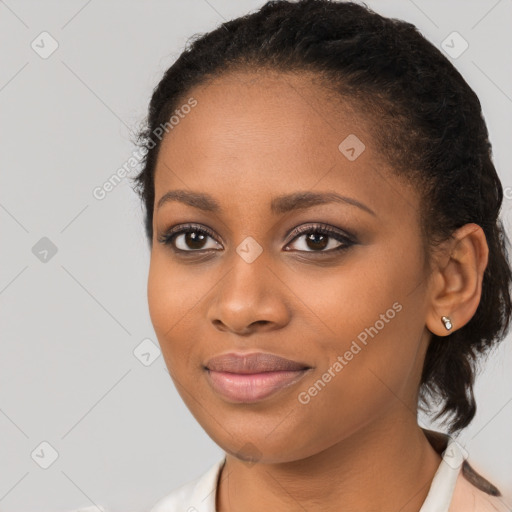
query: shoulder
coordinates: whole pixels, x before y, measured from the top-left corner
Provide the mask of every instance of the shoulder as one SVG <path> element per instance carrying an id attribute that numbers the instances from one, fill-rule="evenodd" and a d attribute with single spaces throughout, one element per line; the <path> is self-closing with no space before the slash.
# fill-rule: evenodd
<path id="1" fill-rule="evenodd" d="M 150 509 L 150 512 L 186 512 L 190 511 L 199 512 L 215 512 L 215 506 L 217 483 L 220 472 L 226 458 L 222 458 L 207 470 L 207 471 L 197 478 L 176 488 L 172 492 L 161 499 Z"/>
<path id="2" fill-rule="evenodd" d="M 464 466 L 458 475 L 455 486 L 449 512 L 512 512 L 512 508 L 506 502 L 497 488 L 477 473 L 474 470 L 466 461 Z"/>

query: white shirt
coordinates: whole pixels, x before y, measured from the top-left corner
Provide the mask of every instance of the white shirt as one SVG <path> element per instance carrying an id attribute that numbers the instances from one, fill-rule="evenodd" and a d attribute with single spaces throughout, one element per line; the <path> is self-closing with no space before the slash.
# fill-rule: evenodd
<path id="1" fill-rule="evenodd" d="M 434 476 L 427 496 L 419 512 L 512 512 L 511 508 L 507 506 L 502 498 L 490 495 L 471 484 L 463 475 L 461 470 L 463 461 L 466 457 L 465 453 L 456 441 L 449 436 L 446 448 L 442 453 L 442 460 Z M 177 488 L 154 505 L 150 512 L 217 512 L 215 508 L 218 478 L 225 460 L 225 456 L 212 466 L 200 477 Z"/>

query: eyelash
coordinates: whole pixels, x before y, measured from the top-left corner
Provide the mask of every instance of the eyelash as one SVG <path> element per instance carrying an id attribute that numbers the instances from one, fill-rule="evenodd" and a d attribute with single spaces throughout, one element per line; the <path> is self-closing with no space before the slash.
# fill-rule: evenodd
<path id="1" fill-rule="evenodd" d="M 352 246 L 355 242 L 345 235 L 325 224 L 316 224 L 307 226 L 300 226 L 294 229 L 290 235 L 293 236 L 289 243 L 291 243 L 301 235 L 314 233 L 326 235 L 330 237 L 343 244 L 333 249 L 328 250 L 310 251 L 297 251 L 299 252 L 329 254 L 340 252 L 345 250 Z M 215 251 L 219 249 L 210 249 L 184 250 L 176 248 L 173 243 L 176 237 L 182 234 L 186 234 L 192 232 L 207 235 L 215 240 L 215 234 L 209 228 L 195 224 L 189 224 L 172 227 L 157 240 L 164 245 L 170 245 L 172 249 L 175 253 L 186 255 L 193 253 L 197 253 L 201 254 L 210 251 Z"/>

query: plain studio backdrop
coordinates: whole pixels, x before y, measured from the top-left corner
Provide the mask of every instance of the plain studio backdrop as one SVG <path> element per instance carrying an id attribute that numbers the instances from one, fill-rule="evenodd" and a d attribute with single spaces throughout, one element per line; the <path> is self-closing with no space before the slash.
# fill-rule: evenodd
<path id="1" fill-rule="evenodd" d="M 0 0 L 0 145 L 0 211 L 1 233 L 0 290 L 1 347 L 0 380 L 0 511 L 68 511 L 97 504 L 113 511 L 143 511 L 179 485 L 200 475 L 222 456 L 222 452 L 204 432 L 181 401 L 167 371 L 148 314 L 146 287 L 149 253 L 144 236 L 141 205 L 126 178 L 102 196 L 96 191 L 129 160 L 135 149 L 129 136 L 145 115 L 151 92 L 190 36 L 262 6 L 264 1 L 206 0 L 172 1 L 84 0 L 52 1 Z M 413 22 L 435 46 L 452 53 L 450 58 L 480 98 L 493 146 L 494 161 L 506 192 L 502 214 L 508 233 L 512 196 L 512 60 L 511 0 L 450 1 L 414 0 L 368 0 L 366 4 L 381 14 Z M 491 356 L 476 386 L 478 416 L 458 440 L 466 447 L 475 468 L 491 478 L 503 490 L 506 503 L 512 504 L 512 351 L 510 337 Z"/>

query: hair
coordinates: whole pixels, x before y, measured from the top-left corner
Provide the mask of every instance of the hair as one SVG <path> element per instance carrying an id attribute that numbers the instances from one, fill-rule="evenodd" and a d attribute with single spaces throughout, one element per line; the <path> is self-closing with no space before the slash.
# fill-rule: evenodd
<path id="1" fill-rule="evenodd" d="M 163 126 L 192 89 L 231 71 L 270 71 L 313 74 L 321 79 L 321 84 L 345 99 L 367 120 L 372 140 L 390 165 L 393 173 L 421 192 L 419 212 L 427 265 L 431 262 L 432 250 L 465 223 L 476 223 L 484 230 L 489 250 L 488 264 L 484 272 L 480 303 L 469 323 L 444 337 L 432 334 L 422 371 L 418 402 L 420 409 L 429 411 L 434 403 L 441 406 L 434 419 L 443 417 L 450 433 L 458 432 L 471 422 L 477 412 L 473 388 L 479 357 L 504 338 L 508 331 L 511 314 L 510 282 L 512 273 L 508 259 L 509 241 L 498 217 L 503 199 L 503 189 L 492 159 L 492 150 L 478 97 L 445 55 L 422 36 L 414 25 L 399 19 L 383 17 L 363 4 L 325 0 L 272 0 L 256 11 L 224 23 L 209 33 L 192 35 L 180 56 L 165 73 L 153 92 L 144 126 L 139 132 L 137 142 L 144 151 L 141 171 L 135 178 L 135 189 L 145 205 L 145 231 L 151 247 L 153 235 L 154 172 L 161 141 L 151 138 L 159 126 Z"/>

